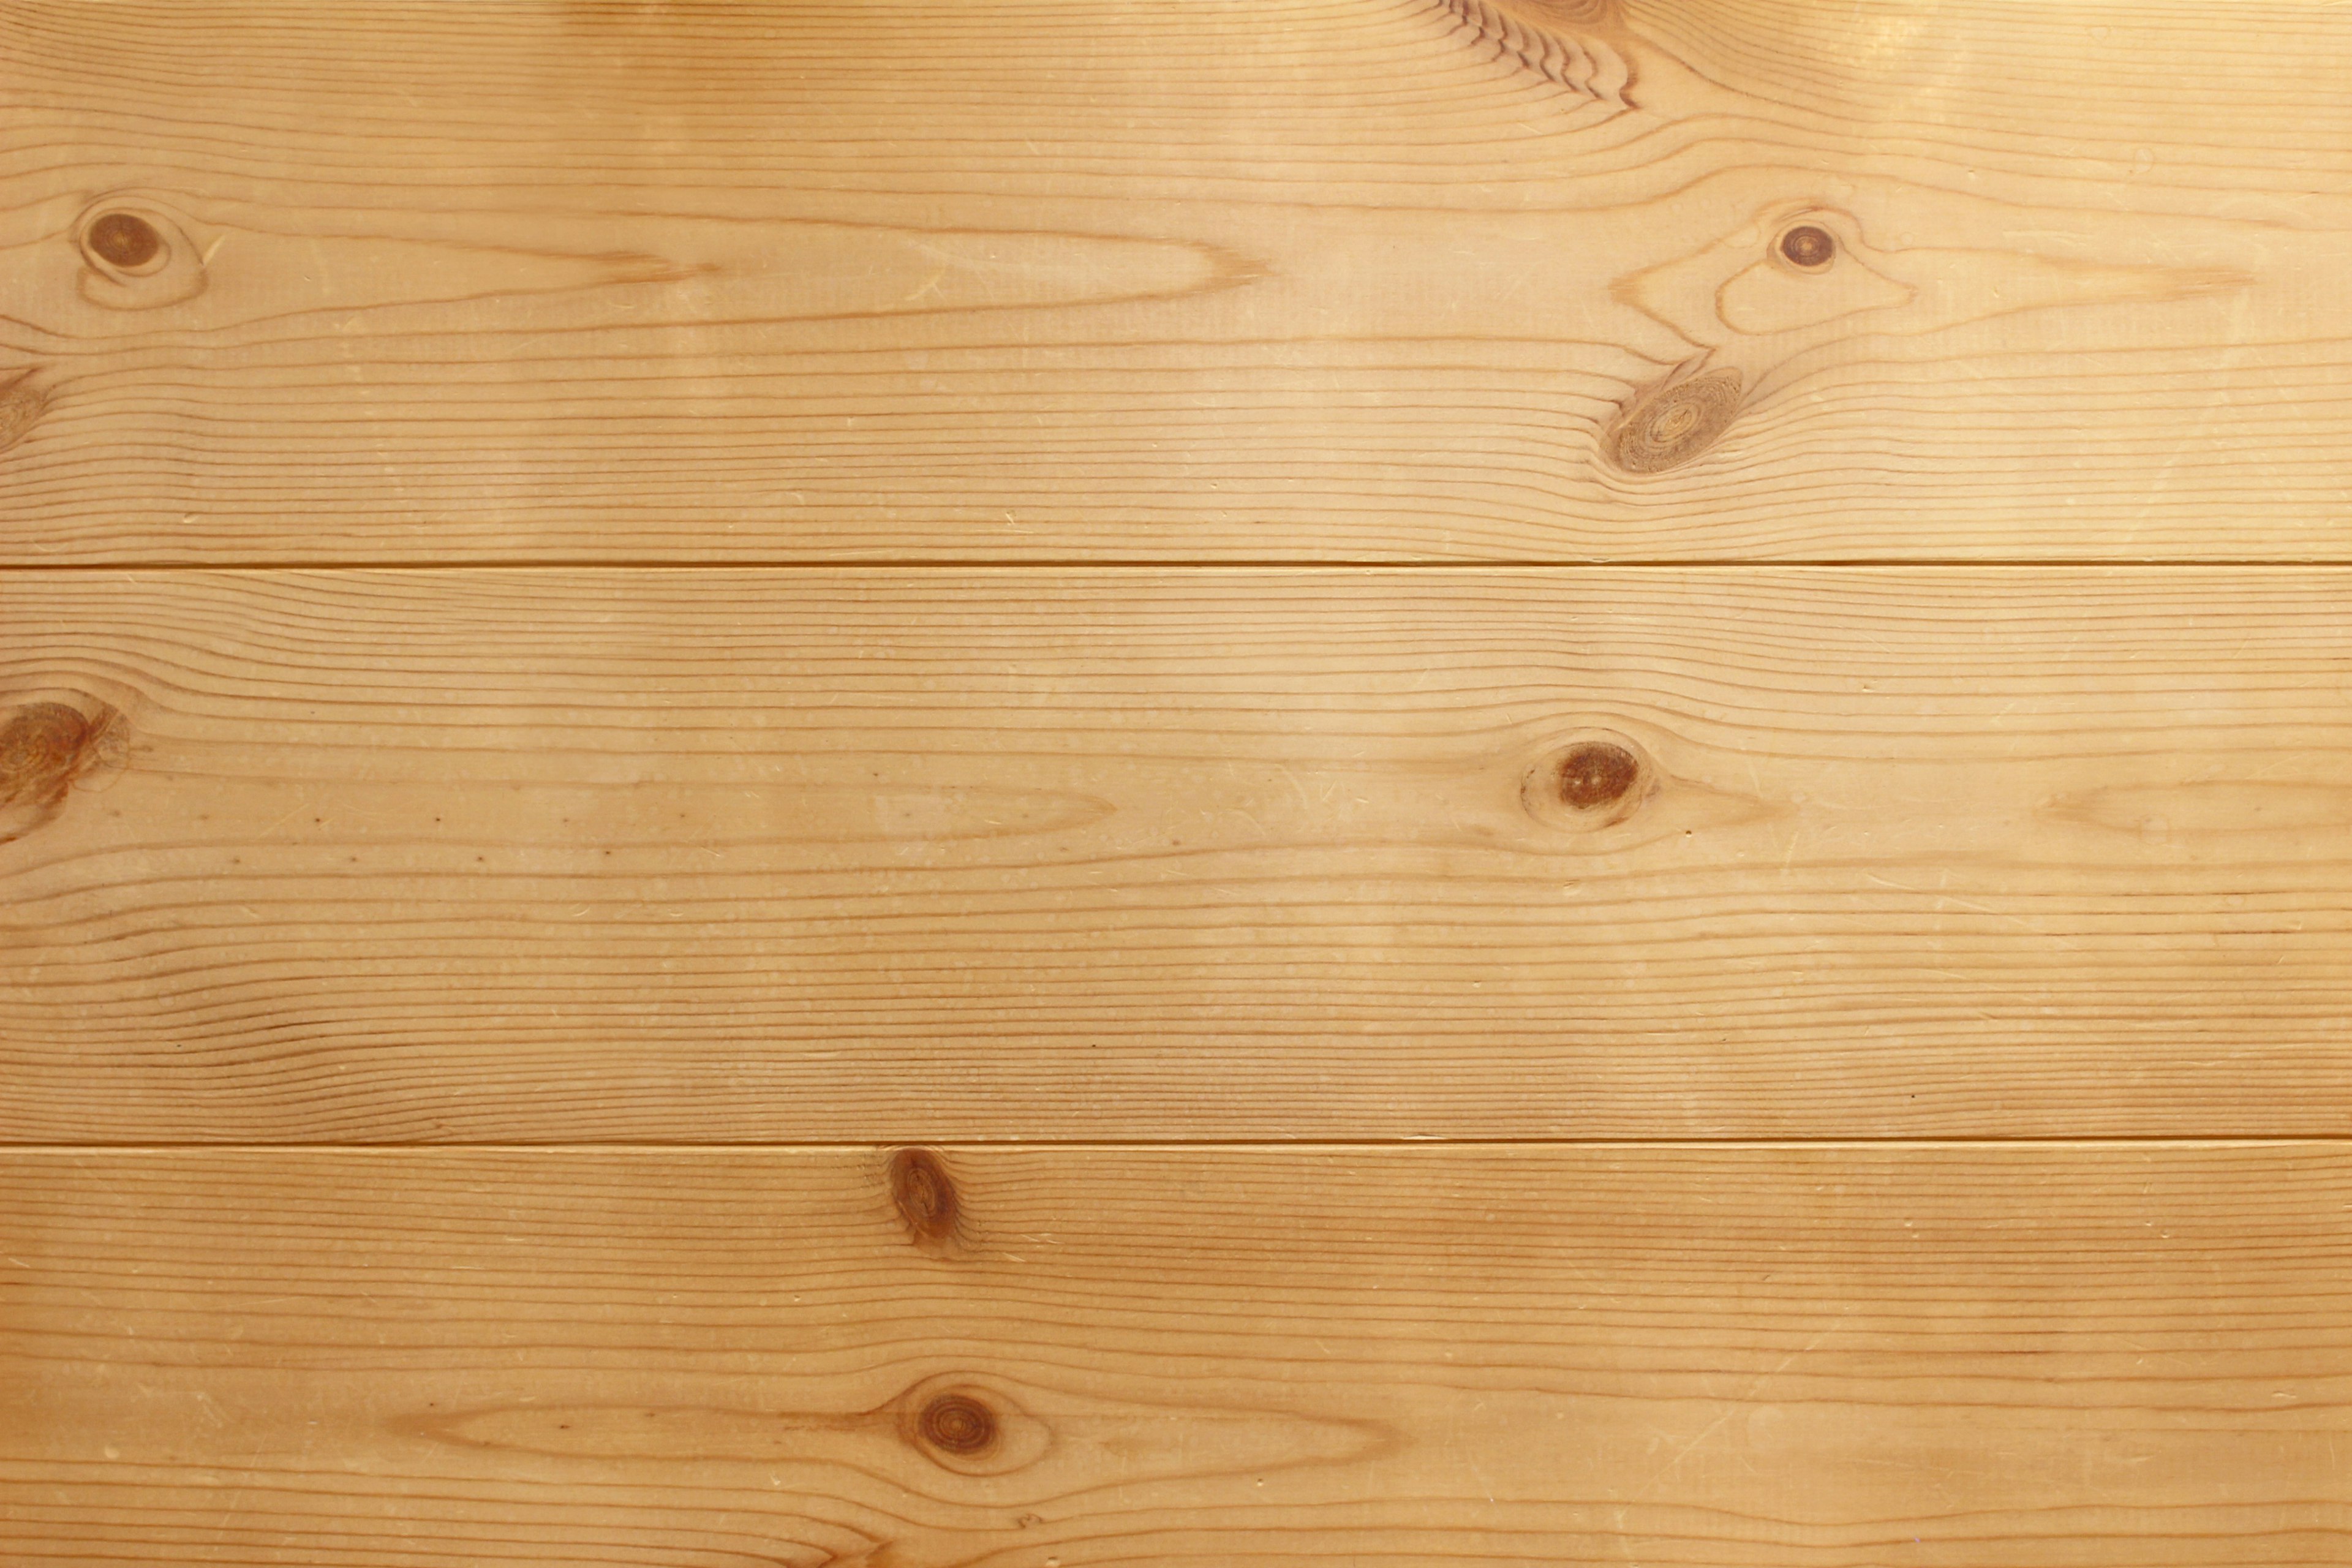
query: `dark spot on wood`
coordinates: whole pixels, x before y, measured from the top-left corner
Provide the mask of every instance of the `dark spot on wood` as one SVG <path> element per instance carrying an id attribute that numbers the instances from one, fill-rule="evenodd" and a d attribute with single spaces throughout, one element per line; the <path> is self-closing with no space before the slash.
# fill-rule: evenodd
<path id="1" fill-rule="evenodd" d="M 1829 231 L 1816 225 L 1799 225 L 1789 229 L 1781 236 L 1779 245 L 1780 254 L 1791 264 L 1809 270 L 1818 269 L 1828 265 L 1836 255 L 1836 242 Z"/>
<path id="2" fill-rule="evenodd" d="M 968 1393 L 947 1393 L 926 1403 L 917 1420 L 917 1432 L 925 1443 L 947 1454 L 965 1458 L 985 1454 L 997 1444 L 999 1430 L 997 1417 L 986 1404 Z"/>
<path id="3" fill-rule="evenodd" d="M 32 383 L 31 372 L 26 372 L 0 388 L 0 451 L 5 451 L 20 441 L 47 411 L 48 401 L 47 395 Z"/>
<path id="4" fill-rule="evenodd" d="M 92 700 L 88 710 L 62 701 L 35 701 L 18 708 L 0 727 L 0 842 L 9 841 L 47 820 L 78 783 L 102 767 L 119 762 L 125 750 L 121 715 L 110 706 Z"/>
<path id="5" fill-rule="evenodd" d="M 96 764 L 120 722 L 120 713 L 101 703 L 93 714 L 64 702 L 40 701 L 21 707 L 0 729 L 0 804 L 51 804 L 62 800 L 76 780 Z"/>
<path id="6" fill-rule="evenodd" d="M 906 1148 L 894 1152 L 888 1165 L 888 1183 L 892 1200 L 911 1237 L 919 1244 L 945 1245 L 956 1238 L 961 1215 L 960 1197 L 953 1180 L 937 1154 L 924 1148 Z"/>
<path id="7" fill-rule="evenodd" d="M 1743 374 L 1734 368 L 1697 375 L 1639 394 L 1629 403 L 1604 436 L 1603 449 L 1617 467 L 1629 473 L 1644 474 L 1672 469 L 1689 462 L 1713 445 L 1735 419 L 1741 405 Z"/>
<path id="8" fill-rule="evenodd" d="M 1611 730 L 1593 728 L 1561 735 L 1533 756 L 1521 777 L 1519 798 L 1523 807 L 1538 823 L 1572 836 L 1600 835 L 1634 817 L 1660 791 L 1665 777 L 1640 742 Z"/>
<path id="9" fill-rule="evenodd" d="M 1556 771 L 1560 797 L 1567 805 L 1580 811 L 1594 810 L 1617 803 L 1632 790 L 1641 774 L 1640 760 L 1623 747 L 1612 742 L 1595 741 L 1574 744 L 1561 756 Z"/>
<path id="10" fill-rule="evenodd" d="M 100 215 L 85 229 L 84 245 L 94 257 L 114 267 L 129 269 L 140 268 L 153 260 L 163 247 L 163 237 L 150 221 L 131 212 L 115 211 Z"/>
<path id="11" fill-rule="evenodd" d="M 107 196 L 84 212 L 71 235 L 83 266 L 77 282 L 83 300 L 111 310 L 142 310 L 167 308 L 203 294 L 209 281 L 204 248 L 192 239 L 184 221 L 167 205 L 144 194 Z"/>

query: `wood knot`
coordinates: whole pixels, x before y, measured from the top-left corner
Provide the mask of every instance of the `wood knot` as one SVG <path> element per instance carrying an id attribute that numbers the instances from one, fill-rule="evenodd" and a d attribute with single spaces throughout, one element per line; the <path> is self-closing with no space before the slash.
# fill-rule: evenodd
<path id="1" fill-rule="evenodd" d="M 961 1207 L 958 1188 L 941 1159 L 930 1150 L 910 1146 L 895 1152 L 887 1166 L 887 1181 L 892 1202 L 911 1239 L 919 1247 L 940 1249 L 951 1246 L 960 1237 Z"/>
<path id="2" fill-rule="evenodd" d="M 1575 810 L 1591 811 L 1620 802 L 1633 786 L 1641 773 L 1640 760 L 1623 746 L 1609 741 L 1589 741 L 1573 744 L 1561 755 L 1556 769 L 1559 793 L 1563 802 Z"/>
<path id="3" fill-rule="evenodd" d="M 898 1432 L 903 1441 L 942 1469 L 974 1477 L 1003 1475 L 1035 1463 L 1053 1447 L 1053 1435 L 1044 1423 L 1032 1415 L 1011 1388 L 970 1376 L 949 1374 L 922 1380 L 892 1401 Z"/>
<path id="4" fill-rule="evenodd" d="M 33 373 L 27 370 L 0 388 L 0 452 L 4 452 L 22 439 L 47 410 L 48 395 L 33 382 Z"/>
<path id="5" fill-rule="evenodd" d="M 18 707 L 0 727 L 0 843 L 11 841 L 52 818 L 76 785 L 119 769 L 127 754 L 124 721 L 119 711 L 102 701 L 89 698 L 80 704 L 53 700 L 32 701 Z"/>
<path id="6" fill-rule="evenodd" d="M 1798 224 L 1784 231 L 1778 241 L 1779 253 L 1790 264 L 1807 271 L 1816 271 L 1827 267 L 1835 258 L 1837 247 L 1834 237 L 1827 229 L 1813 224 Z"/>
<path id="7" fill-rule="evenodd" d="M 996 1415 L 983 1401 L 967 1392 L 941 1394 L 923 1405 L 917 1419 L 917 1432 L 926 1445 L 948 1454 L 968 1458 L 984 1455 L 996 1445 L 1000 1434 Z"/>
<path id="8" fill-rule="evenodd" d="M 163 237 L 151 221 L 132 212 L 110 211 L 97 216 L 83 231 L 84 248 L 101 262 L 127 271 L 138 271 L 159 259 L 165 250 Z"/>
<path id="9" fill-rule="evenodd" d="M 1539 822 L 1580 832 L 1613 826 L 1633 816 L 1659 788 L 1659 772 L 1637 742 L 1619 734 L 1596 731 L 1581 734 L 1547 749 L 1523 778 L 1522 804 Z"/>
<path id="10" fill-rule="evenodd" d="M 169 207 L 148 197 L 119 195 L 103 199 L 84 213 L 72 235 L 83 263 L 79 291 L 87 300 L 115 309 L 145 310 L 180 302 L 201 293 L 208 282 L 205 254 L 189 236 L 185 223 Z"/>
<path id="11" fill-rule="evenodd" d="M 1602 447 L 1615 466 L 1628 473 L 1643 474 L 1667 470 L 1685 465 L 1712 446 L 1729 426 L 1740 409 L 1743 377 L 1738 369 L 1725 369 L 1700 374 L 1637 395 L 1607 430 Z"/>

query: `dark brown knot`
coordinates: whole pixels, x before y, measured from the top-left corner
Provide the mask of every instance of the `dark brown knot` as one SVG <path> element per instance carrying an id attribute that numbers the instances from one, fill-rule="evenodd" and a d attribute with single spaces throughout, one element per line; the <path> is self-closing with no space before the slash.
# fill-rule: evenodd
<path id="1" fill-rule="evenodd" d="M 83 234 L 83 247 L 97 259 L 124 270 L 136 270 L 154 260 L 164 250 L 163 237 L 152 223 L 135 213 L 117 210 L 102 213 L 89 224 Z"/>
<path id="2" fill-rule="evenodd" d="M 944 1246 L 957 1238 L 961 1205 L 956 1184 L 940 1157 L 930 1150 L 912 1147 L 896 1151 L 888 1163 L 887 1180 L 892 1202 L 910 1237 L 919 1245 Z"/>
<path id="3" fill-rule="evenodd" d="M 999 1434 L 998 1418 L 986 1404 L 968 1393 L 947 1393 L 934 1397 L 922 1407 L 917 1421 L 917 1433 L 926 1444 L 947 1454 L 968 1458 L 986 1454 L 996 1445 Z"/>
<path id="4" fill-rule="evenodd" d="M 1604 449 L 1616 467 L 1629 473 L 1644 474 L 1668 470 L 1685 464 L 1711 447 L 1730 425 L 1740 408 L 1744 377 L 1736 368 L 1706 373 L 1640 394 L 1627 405 L 1605 436 Z"/>
<path id="5" fill-rule="evenodd" d="M 1664 779 L 1660 769 L 1637 742 L 1614 731 L 1591 730 L 1571 733 L 1538 752 L 1523 776 L 1520 793 L 1522 806 L 1537 821 L 1578 836 L 1613 827 L 1633 817 L 1659 792 Z"/>
<path id="6" fill-rule="evenodd" d="M 1826 268 L 1835 258 L 1837 247 L 1834 237 L 1828 230 L 1817 225 L 1801 224 L 1787 229 L 1779 239 L 1780 254 L 1792 265 L 1809 271 Z"/>
<path id="7" fill-rule="evenodd" d="M 1634 786 L 1642 773 L 1641 761 L 1623 746 L 1606 741 L 1589 741 L 1573 744 L 1561 755 L 1557 765 L 1558 788 L 1562 802 L 1579 811 L 1592 811 L 1622 801 Z"/>

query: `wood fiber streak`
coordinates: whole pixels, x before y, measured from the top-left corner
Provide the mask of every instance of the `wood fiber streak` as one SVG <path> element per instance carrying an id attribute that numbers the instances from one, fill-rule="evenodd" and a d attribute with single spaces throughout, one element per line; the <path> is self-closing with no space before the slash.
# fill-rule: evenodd
<path id="1" fill-rule="evenodd" d="M 1084 0 L 848 4 L 7 3 L 0 7 L 0 562 L 909 561 L 2352 558 L 2352 296 L 2341 285 L 2352 217 L 2352 11 L 2317 0 L 2032 5 L 1980 0 Z"/>
<path id="2" fill-rule="evenodd" d="M 1454 1149 L 959 1152 L 970 1247 L 950 1260 L 912 1246 L 892 1207 L 886 1151 L 13 1152 L 0 1158 L 0 1554 L 23 1568 L 99 1563 L 430 1568 L 532 1563 L 634 1568 L 916 1568 L 1640 1563 L 1667 1568 L 2180 1568 L 2342 1563 L 2352 1546 L 2352 1159 L 2341 1146 Z"/>
<path id="3" fill-rule="evenodd" d="M 103 768 L 34 747 L 16 834 L 0 850 L 0 1128 L 14 1140 L 852 1140 L 2340 1133 L 2352 1103 L 2352 708 L 2344 574 L 2322 569 L 1745 569 L 1739 570 L 681 572 L 51 573 L 1 578 L 0 705 L 115 748 Z M 950 1254 L 961 1232 L 952 1179 L 909 1167 L 903 1223 Z"/>

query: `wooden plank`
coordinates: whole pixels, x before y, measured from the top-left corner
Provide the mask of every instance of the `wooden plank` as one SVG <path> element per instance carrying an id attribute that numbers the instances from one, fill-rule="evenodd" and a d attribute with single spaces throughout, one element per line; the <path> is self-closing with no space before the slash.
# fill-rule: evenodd
<path id="1" fill-rule="evenodd" d="M 881 1151 L 10 1152 L 4 1159 L 8 1264 L 0 1280 L 0 1542 L 11 1564 L 609 1564 L 612 1568 L 1159 1564 L 1633 1563 L 1714 1568 L 2195 1568 L 2352 1561 L 2352 1160 L 2342 1144 L 2305 1146 L 1252 1150 L 948 1152 L 910 1227 Z M 955 1205 L 948 1243 L 918 1246 L 943 1192 Z"/>
<path id="2" fill-rule="evenodd" d="M 1583 571 L 546 571 L 18 574 L 0 580 L 5 816 L 0 823 L 0 1130 L 17 1140 L 730 1140 L 2338 1132 L 2352 1104 L 2352 711 L 2343 573 L 2276 569 L 1626 569 Z"/>
<path id="3" fill-rule="evenodd" d="M 0 20 L 0 552 L 7 562 L 836 559 L 2347 558 L 2352 300 L 2340 286 L 2352 222 L 2352 12 L 2321 0 L 2029 5 L 1991 0 L 941 0 L 929 4 L 121 4 L 7 0 Z"/>

